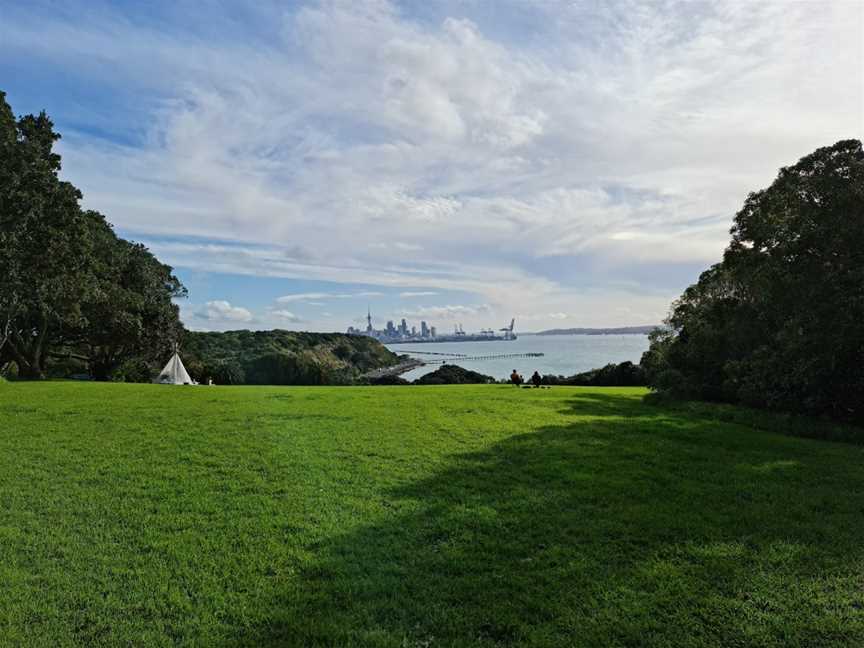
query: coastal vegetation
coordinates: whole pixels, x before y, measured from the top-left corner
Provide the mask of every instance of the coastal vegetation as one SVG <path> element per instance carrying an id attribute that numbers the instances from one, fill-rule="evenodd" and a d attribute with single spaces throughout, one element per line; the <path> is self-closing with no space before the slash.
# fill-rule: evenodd
<path id="1" fill-rule="evenodd" d="M 183 346 L 187 369 L 192 377 L 203 383 L 211 379 L 218 384 L 321 385 L 354 384 L 367 371 L 397 364 L 401 358 L 370 337 L 354 335 L 295 332 L 279 330 L 265 331 L 238 330 L 225 332 L 184 332 Z"/>
<path id="2" fill-rule="evenodd" d="M 369 378 L 368 384 L 382 386 L 432 385 L 486 384 L 491 384 L 496 382 L 495 378 L 456 365 L 444 364 L 412 381 L 407 380 L 398 375 L 388 374 L 379 377 Z"/>
<path id="3" fill-rule="evenodd" d="M 786 436 L 718 419 L 711 404 L 693 410 L 643 404 L 644 389 L 559 388 L 521 391 L 502 385 L 397 388 L 259 387 L 188 387 L 68 382 L 13 382 L 0 386 L 0 640 L 10 645 L 243 645 L 344 646 L 823 646 L 864 644 L 864 616 L 860 589 L 864 496 L 862 447 Z"/>
<path id="4" fill-rule="evenodd" d="M 543 376 L 542 384 L 547 385 L 594 386 L 613 386 L 630 387 L 646 385 L 646 374 L 641 365 L 628 361 L 616 364 L 611 362 L 603 367 L 576 374 L 568 377 L 549 375 Z"/>
<path id="5" fill-rule="evenodd" d="M 484 384 L 496 382 L 494 378 L 474 371 L 468 370 L 456 365 L 445 364 L 437 369 L 418 378 L 414 383 L 420 385 L 453 384 Z"/>
<path id="6" fill-rule="evenodd" d="M 846 140 L 816 151 L 782 170 L 769 188 L 750 194 L 733 222 L 731 241 L 721 262 L 708 269 L 673 305 L 667 328 L 652 333 L 650 350 L 641 359 L 652 387 L 665 397 L 739 403 L 754 407 L 818 415 L 864 424 L 864 269 L 864 154 L 860 140 Z"/>

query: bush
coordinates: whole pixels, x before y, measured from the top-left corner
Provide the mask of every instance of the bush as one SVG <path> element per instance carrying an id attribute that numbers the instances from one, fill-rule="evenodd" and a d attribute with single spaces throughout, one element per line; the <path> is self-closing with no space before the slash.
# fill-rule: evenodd
<path id="1" fill-rule="evenodd" d="M 452 365 L 444 364 L 438 369 L 415 380 L 413 384 L 424 385 L 461 384 L 484 384 L 493 383 L 496 381 L 492 377 L 468 370 L 456 365 Z"/>
<path id="2" fill-rule="evenodd" d="M 660 392 L 665 394 L 673 398 L 691 398 L 697 395 L 693 393 L 693 388 L 688 386 L 688 382 L 686 376 L 680 371 L 676 369 L 665 369 L 659 373 L 655 380 L 656 389 Z"/>
<path id="3" fill-rule="evenodd" d="M 548 385 L 595 386 L 646 386 L 645 372 L 642 367 L 629 361 L 618 364 L 611 363 L 601 368 L 592 370 L 567 377 L 550 375 L 543 376 L 541 384 Z"/>
<path id="4" fill-rule="evenodd" d="M 370 385 L 386 386 L 387 385 L 411 385 L 410 381 L 396 375 L 386 375 L 376 378 L 372 378 L 368 381 Z"/>
<path id="5" fill-rule="evenodd" d="M 116 369 L 112 375 L 112 381 L 117 382 L 140 383 L 150 383 L 155 373 L 150 365 L 142 359 L 138 358 L 134 358 L 125 361 Z"/>
<path id="6" fill-rule="evenodd" d="M 208 373 L 208 377 L 212 379 L 215 384 L 222 385 L 239 385 L 245 383 L 245 373 L 242 367 L 238 363 L 230 361 L 222 361 L 216 363 L 210 367 L 206 373 Z"/>

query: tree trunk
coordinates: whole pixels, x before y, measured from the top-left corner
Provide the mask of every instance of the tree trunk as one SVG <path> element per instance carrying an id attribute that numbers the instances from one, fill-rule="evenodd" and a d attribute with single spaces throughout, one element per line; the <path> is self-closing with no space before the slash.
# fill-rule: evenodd
<path id="1" fill-rule="evenodd" d="M 91 362 L 90 369 L 92 379 L 96 381 L 107 381 L 110 379 L 113 368 L 113 364 L 101 359 L 96 360 Z"/>
<path id="2" fill-rule="evenodd" d="M 1 352 L 11 334 L 11 318 L 7 318 L 7 319 L 0 333 L 0 352 Z"/>
<path id="3" fill-rule="evenodd" d="M 42 341 L 47 330 L 47 322 L 45 322 L 38 337 L 29 344 L 24 340 L 19 332 L 13 330 L 7 341 L 12 357 L 18 366 L 20 379 L 41 380 L 45 378 L 44 367 L 44 355 L 42 351 Z"/>

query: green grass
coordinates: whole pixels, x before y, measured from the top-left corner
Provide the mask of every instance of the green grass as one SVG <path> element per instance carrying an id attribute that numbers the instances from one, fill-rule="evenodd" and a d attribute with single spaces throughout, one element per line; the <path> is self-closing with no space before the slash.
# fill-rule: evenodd
<path id="1" fill-rule="evenodd" d="M 518 390 L 505 386 L 358 388 L 207 388 L 59 383 L 0 385 L 0 645 L 49 646 L 79 645 L 494 646 L 816 646 L 864 644 L 864 448 L 762 432 L 695 413 L 643 405 L 639 389 L 584 389 Z"/>

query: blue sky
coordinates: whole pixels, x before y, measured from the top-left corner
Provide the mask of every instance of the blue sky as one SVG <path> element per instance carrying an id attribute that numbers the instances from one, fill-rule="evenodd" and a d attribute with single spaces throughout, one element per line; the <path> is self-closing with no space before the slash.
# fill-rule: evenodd
<path id="1" fill-rule="evenodd" d="M 17 114 L 46 109 L 62 133 L 63 175 L 83 189 L 85 206 L 104 212 L 123 235 L 146 243 L 179 273 L 190 293 L 180 306 L 185 324 L 194 329 L 269 328 L 344 330 L 372 308 L 377 324 L 403 317 L 448 328 L 459 321 L 467 328 L 495 326 L 516 316 L 519 329 L 656 323 L 680 291 L 722 255 L 732 217 L 749 191 L 769 185 L 778 168 L 840 138 L 861 137 L 864 130 L 864 5 L 856 2 L 518 2 L 509 0 L 242 2 L 0 2 L 0 85 Z"/>

